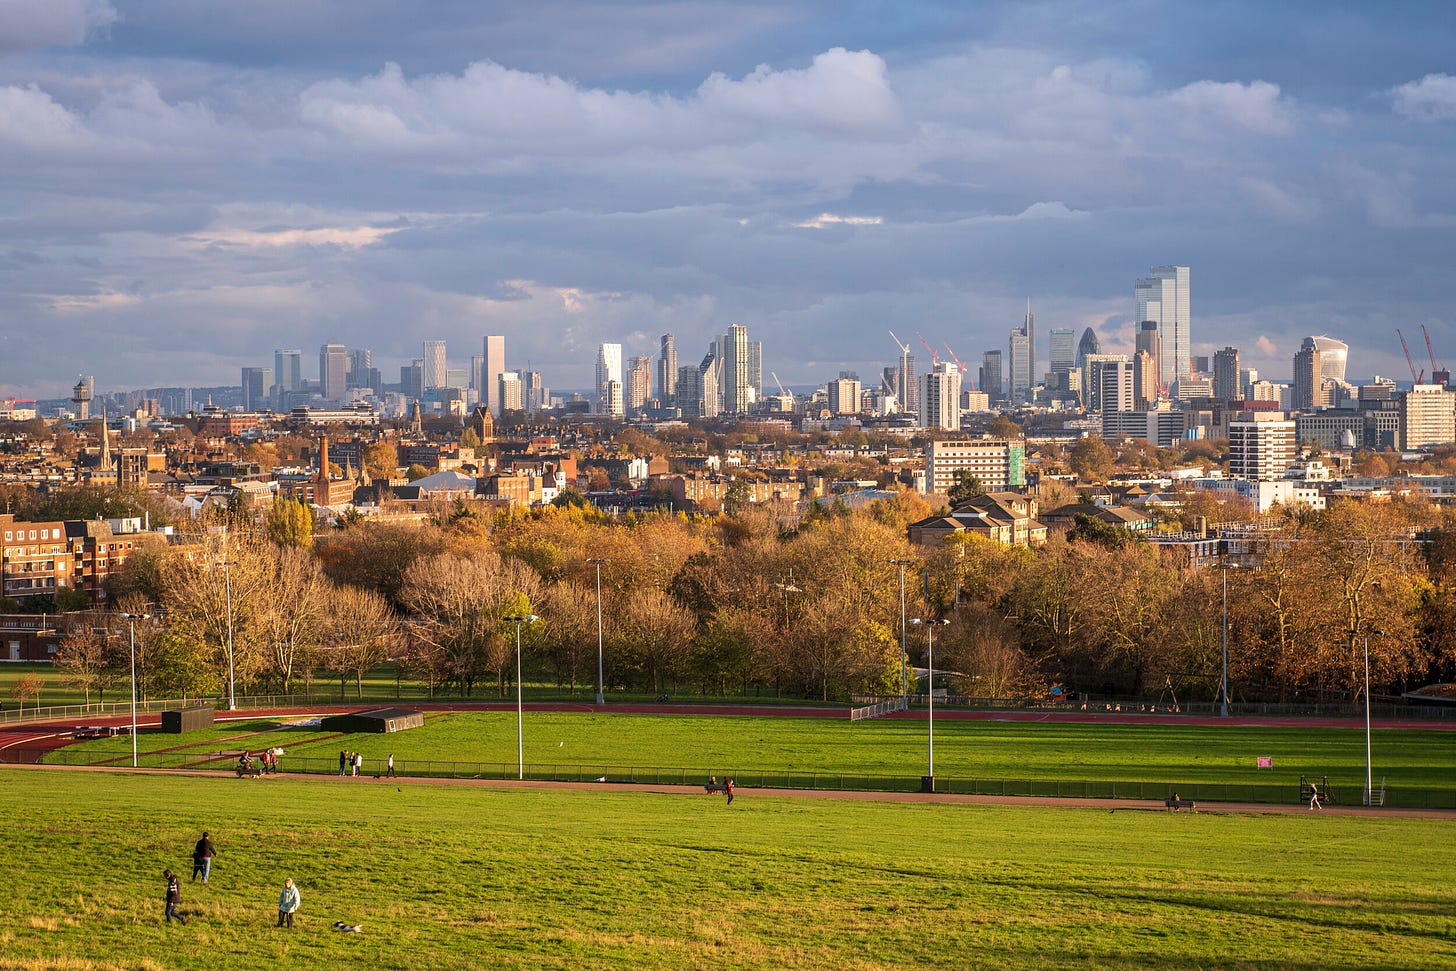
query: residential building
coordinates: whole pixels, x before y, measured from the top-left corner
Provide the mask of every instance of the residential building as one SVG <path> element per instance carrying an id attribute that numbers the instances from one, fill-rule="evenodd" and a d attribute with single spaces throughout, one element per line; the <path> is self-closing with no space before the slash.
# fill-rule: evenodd
<path id="1" fill-rule="evenodd" d="M 499 378 L 498 401 L 502 412 L 525 410 L 526 405 L 524 384 L 519 373 L 514 371 L 504 371 Z"/>
<path id="2" fill-rule="evenodd" d="M 918 411 L 919 424 L 923 427 L 955 431 L 960 429 L 959 389 L 960 385 L 959 370 L 954 362 L 936 362 L 933 372 L 922 376 L 918 397 L 920 403 Z"/>
<path id="3" fill-rule="evenodd" d="M 1128 363 L 1126 355 L 1118 354 L 1089 354 L 1084 362 L 1082 397 L 1085 407 L 1090 411 L 1099 412 L 1103 410 L 1102 395 L 1102 372 L 1105 367 L 1113 365 L 1123 365 Z"/>
<path id="4" fill-rule="evenodd" d="M 1286 470 L 1295 460 L 1297 451 L 1296 422 L 1285 418 L 1283 412 L 1247 412 L 1238 420 L 1229 422 L 1229 468 L 1231 477 L 1254 480 L 1274 480 L 1282 478 Z"/>
<path id="5" fill-rule="evenodd" d="M 1170 387 L 1175 380 L 1192 375 L 1190 291 L 1190 268 L 1185 266 L 1156 266 L 1151 268 L 1148 277 L 1138 280 L 1135 288 L 1136 322 L 1155 322 L 1160 346 L 1160 383 Z"/>
<path id="6" fill-rule="evenodd" d="M 423 344 L 422 364 L 423 372 L 423 387 L 425 392 L 450 386 L 447 379 L 446 343 L 442 340 L 425 340 Z"/>
<path id="7" fill-rule="evenodd" d="M 628 366 L 625 399 L 625 406 L 628 414 L 637 414 L 642 411 L 651 395 L 652 361 L 651 356 L 631 356 Z"/>
<path id="8" fill-rule="evenodd" d="M 1047 527 L 1037 519 L 1037 505 L 1034 499 L 1016 492 L 997 491 L 983 494 L 958 503 L 949 515 L 931 517 L 909 525 L 907 531 L 910 542 L 934 547 L 953 534 L 968 533 L 1009 545 L 1040 545 L 1046 541 Z"/>
<path id="9" fill-rule="evenodd" d="M 596 376 L 597 412 L 601 414 L 614 414 L 608 408 L 608 382 L 616 382 L 620 389 L 623 382 L 622 363 L 622 347 L 620 343 L 602 343 L 599 347 L 596 365 Z"/>
<path id="10" fill-rule="evenodd" d="M 858 414 L 861 409 L 861 383 L 858 378 L 846 373 L 841 373 L 840 377 L 829 382 L 826 389 L 828 396 L 828 409 L 835 414 Z"/>
<path id="11" fill-rule="evenodd" d="M 723 410 L 729 414 L 743 414 L 748 412 L 753 400 L 750 372 L 751 355 L 747 329 L 744 325 L 732 325 L 722 339 L 723 353 L 719 384 L 723 390 Z"/>
<path id="12" fill-rule="evenodd" d="M 1238 348 L 1227 346 L 1214 354 L 1213 369 L 1213 396 L 1224 401 L 1243 400 L 1240 380 L 1240 353 Z"/>
<path id="13" fill-rule="evenodd" d="M 1023 442 L 1000 439 L 979 439 L 974 440 L 942 440 L 928 443 L 925 449 L 925 487 L 928 492 L 945 494 L 954 486 L 957 471 L 970 471 L 988 492 L 1025 486 L 1025 448 Z"/>
<path id="14" fill-rule="evenodd" d="M 1401 403 L 1402 449 L 1408 451 L 1427 446 L 1447 444 L 1456 441 L 1456 394 L 1439 385 L 1417 384 L 1404 395 Z"/>
<path id="15" fill-rule="evenodd" d="M 660 352 L 657 367 L 657 392 L 659 400 L 664 407 L 670 407 L 675 395 L 678 367 L 674 335 L 664 333 L 660 338 Z"/>

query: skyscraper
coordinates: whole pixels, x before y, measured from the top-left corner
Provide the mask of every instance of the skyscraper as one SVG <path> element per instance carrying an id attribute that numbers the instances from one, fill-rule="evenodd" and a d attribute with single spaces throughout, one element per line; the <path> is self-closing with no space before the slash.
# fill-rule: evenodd
<path id="1" fill-rule="evenodd" d="M 1076 365 L 1076 335 L 1074 330 L 1065 328 L 1053 328 L 1049 333 L 1050 371 L 1054 373 L 1062 373 L 1072 370 Z"/>
<path id="2" fill-rule="evenodd" d="M 839 378 L 828 382 L 826 387 L 829 410 L 835 414 L 855 414 L 860 411 L 861 389 L 861 382 L 847 372 L 842 372 Z"/>
<path id="3" fill-rule="evenodd" d="M 505 339 L 503 335 L 488 335 L 483 338 L 483 353 L 477 387 L 477 391 L 480 402 L 488 407 L 494 417 L 499 417 L 501 410 L 501 403 L 499 395 L 499 377 L 505 370 Z"/>
<path id="4" fill-rule="evenodd" d="M 319 370 L 320 392 L 327 401 L 338 401 L 344 397 L 347 389 L 347 376 L 349 368 L 349 360 L 348 349 L 344 344 L 328 343 L 321 346 Z"/>
<path id="5" fill-rule="evenodd" d="M 256 411 L 266 406 L 273 381 L 273 369 L 265 367 L 246 367 L 241 369 L 241 380 L 244 411 Z"/>
<path id="6" fill-rule="evenodd" d="M 1346 382 L 1346 370 L 1348 354 L 1348 344 L 1325 335 L 1308 338 L 1320 352 L 1321 370 L 1322 375 L 1342 384 Z"/>
<path id="7" fill-rule="evenodd" d="M 1136 322 L 1152 321 L 1156 323 L 1161 349 L 1159 356 L 1160 382 L 1167 386 L 1181 378 L 1191 377 L 1191 320 L 1189 300 L 1190 270 L 1185 266 L 1157 266 L 1151 268 L 1148 277 L 1138 280 L 1135 288 Z"/>
<path id="8" fill-rule="evenodd" d="M 596 366 L 596 375 L 597 413 L 602 414 L 612 414 L 608 409 L 608 383 L 614 381 L 621 387 L 623 377 L 622 368 L 622 347 L 620 343 L 602 343 L 599 348 Z"/>
<path id="9" fill-rule="evenodd" d="M 1322 368 L 1322 355 L 1314 337 L 1305 339 L 1299 351 L 1293 357 L 1293 380 L 1291 405 L 1294 410 L 1307 410 L 1327 406 L 1329 402 L 1325 389 L 1325 380 Z"/>
<path id="10" fill-rule="evenodd" d="M 1091 411 L 1103 412 L 1105 404 L 1102 397 L 1104 386 L 1102 372 L 1105 368 L 1128 363 L 1126 355 L 1116 354 L 1096 354 L 1087 356 L 1082 373 L 1083 380 L 1082 399 L 1085 407 Z M 1134 396 L 1133 382 L 1134 376 L 1129 368 L 1128 379 L 1128 395 Z"/>
<path id="11" fill-rule="evenodd" d="M 1152 354 L 1146 349 L 1138 349 L 1133 359 L 1135 407 L 1139 410 L 1148 410 L 1158 399 L 1158 375 L 1155 360 Z"/>
<path id="12" fill-rule="evenodd" d="M 275 349 L 274 382 L 280 394 L 299 391 L 302 383 L 301 372 L 301 349 L 296 349 Z"/>
<path id="13" fill-rule="evenodd" d="M 762 400 L 763 396 L 762 369 L 762 346 L 760 340 L 748 341 L 748 385 L 750 393 L 750 403 L 755 403 Z"/>
<path id="14" fill-rule="evenodd" d="M 651 390 L 652 360 L 650 356 L 633 356 L 630 360 L 627 375 L 625 402 L 627 413 L 632 414 L 640 412 L 645 406 Z"/>
<path id="15" fill-rule="evenodd" d="M 526 406 L 523 384 L 519 372 L 507 371 L 501 374 L 498 381 L 500 404 L 502 411 L 515 411 L 524 410 Z"/>
<path id="16" fill-rule="evenodd" d="M 750 349 L 746 326 L 733 324 L 723 339 L 724 352 L 722 385 L 724 392 L 723 410 L 730 414 L 741 414 L 747 412 L 752 401 L 750 379 Z"/>
<path id="17" fill-rule="evenodd" d="M 1213 393 L 1215 398 L 1229 401 L 1242 399 L 1240 382 L 1239 349 L 1231 346 L 1227 346 L 1215 353 L 1213 363 Z"/>
<path id="18" fill-rule="evenodd" d="M 674 399 L 678 368 L 674 334 L 662 334 L 660 340 L 660 354 L 657 367 L 657 390 L 660 401 L 664 407 L 670 407 Z"/>
<path id="19" fill-rule="evenodd" d="M 983 353 L 982 363 L 978 383 L 979 389 L 988 395 L 989 400 L 993 404 L 1001 400 L 1003 392 L 1003 375 L 1002 354 L 1000 350 L 988 350 Z"/>
<path id="20" fill-rule="evenodd" d="M 1089 326 L 1084 331 L 1077 346 L 1076 365 L 1077 369 L 1082 369 L 1087 355 L 1100 353 L 1100 343 L 1093 328 Z"/>
<path id="21" fill-rule="evenodd" d="M 427 392 L 433 389 L 448 387 L 447 376 L 446 345 L 444 340 L 425 340 L 423 344 L 423 374 L 424 388 Z"/>
<path id="22" fill-rule="evenodd" d="M 1029 401 L 1032 396 L 1032 370 L 1030 337 L 1024 326 L 1011 330 L 1009 338 L 1010 394 L 1012 403 L 1019 404 Z"/>
<path id="23" fill-rule="evenodd" d="M 1135 353 L 1146 352 L 1151 359 L 1154 370 L 1154 380 L 1145 388 L 1149 401 L 1157 401 L 1161 396 L 1160 386 L 1168 386 L 1163 375 L 1161 338 L 1157 321 L 1145 320 L 1138 323 L 1135 336 Z"/>

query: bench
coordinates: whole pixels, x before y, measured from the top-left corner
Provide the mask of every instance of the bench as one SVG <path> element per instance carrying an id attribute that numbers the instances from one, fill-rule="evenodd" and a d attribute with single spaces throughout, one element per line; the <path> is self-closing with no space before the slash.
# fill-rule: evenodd
<path id="1" fill-rule="evenodd" d="M 1172 797 L 1168 797 L 1165 801 L 1165 807 L 1170 810 L 1177 811 L 1180 809 L 1196 810 L 1196 802 L 1190 799 L 1183 799 Z"/>
<path id="2" fill-rule="evenodd" d="M 705 792 L 710 793 L 726 793 L 727 789 L 726 783 L 709 783 L 704 785 Z"/>

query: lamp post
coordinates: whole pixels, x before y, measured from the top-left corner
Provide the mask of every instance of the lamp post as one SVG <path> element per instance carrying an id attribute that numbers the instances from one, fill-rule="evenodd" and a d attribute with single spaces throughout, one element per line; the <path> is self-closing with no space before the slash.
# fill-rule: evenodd
<path id="1" fill-rule="evenodd" d="M 606 558 L 588 558 L 587 562 L 596 565 L 598 648 L 598 664 L 596 702 L 599 706 L 604 704 L 603 649 L 603 630 L 601 584 L 601 565 L 610 561 Z"/>
<path id="2" fill-rule="evenodd" d="M 902 700 L 908 710 L 908 670 L 906 638 L 906 626 L 905 567 L 914 564 L 914 559 L 890 559 L 891 564 L 898 566 L 899 570 L 901 627 L 902 691 Z"/>
<path id="3" fill-rule="evenodd" d="M 1222 572 L 1222 670 L 1220 688 L 1220 698 L 1221 702 L 1220 715 L 1228 718 L 1228 621 L 1227 598 L 1227 583 L 1228 567 L 1226 563 Z"/>
<path id="4" fill-rule="evenodd" d="M 226 601 L 227 623 L 228 700 L 227 710 L 231 711 L 236 710 L 233 635 L 233 616 L 231 598 L 230 569 L 232 561 L 228 559 L 224 559 Z"/>
<path id="5" fill-rule="evenodd" d="M 927 768 L 927 775 L 922 781 L 922 792 L 935 792 L 934 773 L 934 750 L 933 737 L 934 689 L 933 679 L 934 671 L 933 646 L 933 635 L 935 626 L 946 626 L 949 620 L 928 618 L 927 619 L 915 618 L 908 623 L 925 626 L 927 633 L 927 688 L 928 706 L 927 729 L 928 733 Z"/>
<path id="6" fill-rule="evenodd" d="M 130 645 L 131 684 L 131 727 L 132 761 L 134 768 L 138 767 L 137 725 L 137 683 L 135 637 L 135 620 L 140 619 L 145 620 L 150 618 L 149 614 L 122 613 L 118 616 L 129 621 Z"/>
<path id="7" fill-rule="evenodd" d="M 1366 780 L 1364 804 L 1368 806 L 1372 804 L 1373 784 L 1373 776 L 1371 752 L 1371 710 L 1368 642 L 1370 632 L 1366 632 L 1363 636 L 1365 715 Z M 1383 635 L 1384 631 L 1378 629 L 1373 631 L 1377 636 Z"/>
<path id="8" fill-rule="evenodd" d="M 517 690 L 518 736 L 518 779 L 523 780 L 524 776 L 523 743 L 523 708 L 521 670 L 521 628 L 523 624 L 532 623 L 539 619 L 537 615 L 531 614 L 506 616 L 503 620 L 515 623 L 516 631 Z"/>

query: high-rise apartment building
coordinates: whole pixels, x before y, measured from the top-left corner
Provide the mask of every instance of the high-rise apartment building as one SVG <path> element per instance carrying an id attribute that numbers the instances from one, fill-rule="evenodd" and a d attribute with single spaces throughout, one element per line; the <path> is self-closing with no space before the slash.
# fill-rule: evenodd
<path id="1" fill-rule="evenodd" d="M 258 411 L 267 406 L 273 383 L 273 369 L 265 367 L 246 367 L 241 369 L 241 380 L 244 411 Z"/>
<path id="2" fill-rule="evenodd" d="M 1065 328 L 1053 328 L 1049 332 L 1050 369 L 1052 373 L 1065 373 L 1076 367 L 1077 351 L 1076 334 L 1074 330 Z"/>
<path id="3" fill-rule="evenodd" d="M 643 410 L 651 394 L 652 357 L 639 355 L 631 357 L 628 368 L 625 397 L 626 401 L 626 409 L 629 414 L 637 414 Z"/>
<path id="4" fill-rule="evenodd" d="M 487 405 L 493 416 L 499 417 L 501 410 L 501 404 L 499 398 L 499 377 L 505 370 L 505 339 L 503 335 L 488 335 L 483 338 L 483 352 L 476 386 L 479 403 Z"/>
<path id="5" fill-rule="evenodd" d="M 1151 359 L 1154 370 L 1154 380 L 1147 385 L 1148 401 L 1155 401 L 1164 396 L 1165 389 L 1171 385 L 1164 376 L 1161 339 L 1157 321 L 1147 320 L 1138 323 L 1136 329 L 1134 354 L 1146 352 Z"/>
<path id="6" fill-rule="evenodd" d="M 1159 266 L 1150 268 L 1149 277 L 1138 280 L 1135 287 L 1136 323 L 1151 322 L 1156 324 L 1160 347 L 1159 359 L 1160 383 L 1169 387 L 1178 379 L 1191 376 L 1191 317 L 1189 301 L 1190 269 L 1185 266 Z"/>
<path id="7" fill-rule="evenodd" d="M 623 382 L 622 359 L 622 346 L 618 343 L 602 343 L 599 347 L 596 365 L 596 380 L 595 387 L 597 398 L 597 414 L 613 414 L 608 409 L 608 383 L 615 381 L 620 387 Z"/>
<path id="8" fill-rule="evenodd" d="M 926 491 L 945 494 L 956 484 L 956 473 L 966 471 L 975 476 L 987 492 L 1025 486 L 1025 447 L 1021 441 L 982 439 L 978 440 L 943 440 L 930 442 L 925 449 Z"/>
<path id="9" fill-rule="evenodd" d="M 1247 412 L 1238 420 L 1231 421 L 1228 426 L 1230 475 L 1235 478 L 1258 480 L 1279 480 L 1297 456 L 1296 422 L 1285 419 L 1283 412 Z"/>
<path id="10" fill-rule="evenodd" d="M 660 352 L 657 367 L 657 391 L 659 399 L 664 407 L 670 407 L 674 399 L 678 367 L 674 335 L 670 334 L 662 334 L 660 340 Z"/>
<path id="11" fill-rule="evenodd" d="M 499 377 L 499 400 L 502 411 L 516 411 L 525 410 L 526 404 L 523 384 L 520 373 L 513 371 L 504 371 Z"/>
<path id="12" fill-rule="evenodd" d="M 1402 449 L 1410 450 L 1433 445 L 1448 444 L 1456 440 L 1456 399 L 1456 395 L 1439 385 L 1417 384 L 1403 396 L 1400 409 Z"/>
<path id="13" fill-rule="evenodd" d="M 1082 395 L 1084 407 L 1091 411 L 1099 412 L 1103 410 L 1102 390 L 1103 392 L 1102 373 L 1105 366 L 1128 363 L 1126 355 L 1118 354 L 1093 354 L 1086 357 L 1082 373 L 1083 382 Z"/>
<path id="14" fill-rule="evenodd" d="M 1142 410 L 1150 408 L 1158 399 L 1158 376 L 1155 358 L 1146 349 L 1139 349 L 1133 358 L 1135 408 Z"/>
<path id="15" fill-rule="evenodd" d="M 1213 397 L 1226 401 L 1242 400 L 1240 380 L 1240 353 L 1238 348 L 1227 346 L 1215 353 L 1213 363 Z"/>
<path id="16" fill-rule="evenodd" d="M 326 400 L 337 401 L 345 397 L 347 387 L 347 376 L 349 368 L 349 356 L 347 346 L 337 343 L 327 343 L 320 347 L 319 370 L 320 392 Z"/>
<path id="17" fill-rule="evenodd" d="M 1098 369 L 1099 397 L 1100 410 L 1104 415 L 1135 410 L 1134 364 L 1126 361 L 1125 356 L 1119 355 L 1122 360 L 1104 362 Z"/>
<path id="18" fill-rule="evenodd" d="M 921 427 L 955 431 L 960 429 L 960 414 L 959 399 L 960 377 L 958 367 L 952 362 L 937 362 L 932 372 L 921 377 L 918 416 L 918 422 Z"/>
<path id="19" fill-rule="evenodd" d="M 762 358 L 762 348 L 761 341 L 749 341 L 748 350 L 748 384 L 750 392 L 750 403 L 755 403 L 763 399 Z"/>
<path id="20" fill-rule="evenodd" d="M 275 385 L 280 394 L 299 391 L 302 387 L 301 368 L 301 350 L 297 349 L 275 349 L 274 379 Z"/>
<path id="21" fill-rule="evenodd" d="M 624 417 L 625 410 L 624 389 L 621 381 L 614 379 L 609 379 L 604 388 L 602 414 L 615 418 Z"/>
<path id="22" fill-rule="evenodd" d="M 746 327 L 742 325 L 732 325 L 722 339 L 723 352 L 723 368 L 720 380 L 724 393 L 723 408 L 727 414 L 742 414 L 748 411 L 753 399 L 750 380 L 751 350 Z"/>
<path id="23" fill-rule="evenodd" d="M 715 417 L 718 413 L 718 363 L 714 350 L 710 349 L 698 366 L 687 365 L 680 367 L 676 384 L 676 405 L 684 418 L 698 418 Z"/>
<path id="24" fill-rule="evenodd" d="M 826 386 L 829 411 L 834 414 L 857 414 L 861 409 L 861 383 L 858 378 L 842 373 L 839 378 L 831 381 Z"/>
<path id="25" fill-rule="evenodd" d="M 545 408 L 548 404 L 549 390 L 544 386 L 541 373 L 537 371 L 529 371 L 524 374 L 525 388 L 525 406 L 527 411 L 532 414 L 536 414 Z"/>
<path id="26" fill-rule="evenodd" d="M 446 344 L 444 340 L 425 340 L 422 353 L 424 387 L 426 391 L 448 387 L 447 374 Z"/>
<path id="27" fill-rule="evenodd" d="M 978 383 L 979 389 L 988 395 L 990 403 L 994 405 L 1001 400 L 1003 393 L 1003 377 L 1002 354 L 1000 350 L 988 350 L 983 353 Z"/>

